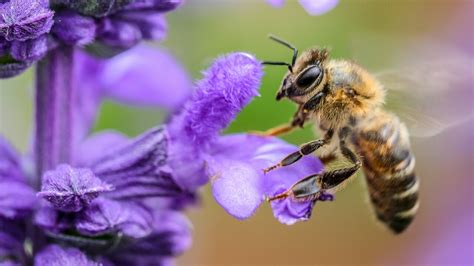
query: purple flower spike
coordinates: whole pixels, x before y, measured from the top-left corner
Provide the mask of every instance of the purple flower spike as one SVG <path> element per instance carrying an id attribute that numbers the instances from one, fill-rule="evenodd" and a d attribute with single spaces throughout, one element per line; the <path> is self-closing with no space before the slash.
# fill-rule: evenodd
<path id="1" fill-rule="evenodd" d="M 194 95 L 186 104 L 182 113 L 173 119 L 168 128 L 170 139 L 169 163 L 178 182 L 182 187 L 193 190 L 207 182 L 208 179 L 204 172 L 203 152 L 207 149 L 210 143 L 215 140 L 221 131 L 232 121 L 245 105 L 249 103 L 254 96 L 258 95 L 260 80 L 263 74 L 261 63 L 252 55 L 245 53 L 233 53 L 218 58 L 208 70 L 204 72 L 204 78 L 198 82 Z"/>
<path id="2" fill-rule="evenodd" d="M 204 72 L 204 78 L 196 85 L 196 92 L 189 104 L 185 106 L 181 127 L 178 131 L 184 130 L 181 134 L 185 133 L 187 137 L 193 145 L 204 146 L 215 138 L 222 130 L 228 126 L 245 105 L 247 105 L 253 97 L 257 96 L 261 78 L 263 74 L 261 64 L 256 58 L 249 54 L 245 53 L 235 53 L 217 58 L 213 64 L 208 70 Z"/>
<path id="3" fill-rule="evenodd" d="M 68 165 L 60 165 L 54 170 L 46 172 L 43 176 L 43 182 L 41 192 L 38 193 L 39 196 L 49 201 L 58 210 L 66 212 L 78 212 L 90 204 L 92 200 L 96 198 L 101 192 L 111 191 L 113 188 L 96 177 L 91 170 L 84 168 L 75 169 Z"/>
<path id="4" fill-rule="evenodd" d="M 91 236 L 95 236 L 118 232 L 119 231 L 130 237 L 141 238 L 151 233 L 153 216 L 148 209 L 140 205 L 132 203 L 123 203 L 103 198 L 99 198 L 88 208 L 77 217 L 76 224 L 76 229 L 82 234 Z"/>
<path id="5" fill-rule="evenodd" d="M 49 32 L 53 24 L 53 16 L 54 12 L 45 7 L 37 0 L 11 0 L 3 4 L 0 4 L 0 37 L 4 37 L 7 41 L 11 41 L 15 40 L 20 41 L 24 41 L 36 38 L 44 34 Z"/>
<path id="6" fill-rule="evenodd" d="M 96 24 L 93 18 L 83 16 L 71 11 L 67 10 L 65 11 L 61 11 L 56 14 L 54 19 L 55 23 L 52 29 L 52 33 L 59 39 L 66 44 L 71 45 L 85 45 L 90 43 L 94 40 L 96 32 Z"/>
<path id="7" fill-rule="evenodd" d="M 35 266 L 49 266 L 53 265 L 74 266 L 99 266 L 100 264 L 88 259 L 86 255 L 79 250 L 75 248 L 63 248 L 57 245 L 49 245 L 40 252 L 35 258 Z"/>

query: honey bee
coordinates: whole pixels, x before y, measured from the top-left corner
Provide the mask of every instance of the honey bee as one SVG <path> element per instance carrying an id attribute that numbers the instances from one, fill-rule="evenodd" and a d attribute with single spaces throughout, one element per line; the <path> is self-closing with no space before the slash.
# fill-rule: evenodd
<path id="1" fill-rule="evenodd" d="M 322 162 L 326 164 L 341 156 L 352 164 L 346 167 L 313 174 L 298 181 L 284 193 L 268 198 L 269 201 L 291 198 L 296 201 L 310 201 L 319 199 L 325 192 L 334 193 L 361 168 L 365 176 L 371 203 L 376 217 L 395 234 L 403 232 L 413 220 L 419 207 L 419 179 L 415 172 L 415 157 L 410 146 L 410 135 L 406 125 L 399 118 L 384 107 L 386 92 L 383 85 L 376 77 L 351 60 L 340 60 L 330 59 L 328 50 L 316 48 L 308 49 L 298 56 L 298 51 L 292 44 L 271 35 L 271 39 L 293 50 L 292 63 L 267 61 L 262 64 L 286 66 L 289 71 L 283 78 L 281 85 L 276 95 L 276 100 L 287 98 L 297 104 L 298 108 L 292 119 L 291 123 L 268 130 L 263 134 L 274 136 L 286 133 L 311 121 L 315 122 L 322 138 L 301 145 L 300 149 L 282 159 L 279 163 L 264 170 L 265 173 L 294 163 L 304 156 L 309 155 L 318 150 L 322 150 L 320 157 Z"/>

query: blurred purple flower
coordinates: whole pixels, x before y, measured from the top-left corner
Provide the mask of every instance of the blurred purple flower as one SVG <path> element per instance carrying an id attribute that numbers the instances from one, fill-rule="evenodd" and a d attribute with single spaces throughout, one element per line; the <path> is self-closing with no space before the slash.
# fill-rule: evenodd
<path id="1" fill-rule="evenodd" d="M 160 107 L 171 113 L 175 112 L 181 108 L 185 101 L 191 94 L 192 83 L 190 78 L 180 63 L 165 50 L 141 44 L 128 51 L 106 60 L 100 60 L 80 51 L 76 51 L 75 58 L 77 65 L 74 69 L 73 82 L 76 86 L 74 101 L 75 136 L 76 142 L 82 141 L 93 125 L 100 104 L 103 99 L 107 98 L 133 105 L 140 106 Z"/>
<path id="2" fill-rule="evenodd" d="M 19 74 L 33 63 L 44 57 L 48 52 L 62 45 L 85 47 L 85 50 L 103 57 L 110 57 L 134 46 L 142 40 L 161 40 L 165 37 L 167 28 L 164 13 L 172 10 L 181 4 L 181 0 L 123 0 L 117 1 L 99 0 L 81 0 L 77 1 L 63 0 L 5 0 L 0 2 L 0 55 L 0 78 L 7 78 Z"/>
<path id="3" fill-rule="evenodd" d="M 299 0 L 300 5 L 305 9 L 307 13 L 314 16 L 317 15 L 321 15 L 329 11 L 335 7 L 338 4 L 339 0 Z M 277 8 L 280 8 L 284 6 L 285 2 L 285 0 L 266 0 L 269 4 Z"/>

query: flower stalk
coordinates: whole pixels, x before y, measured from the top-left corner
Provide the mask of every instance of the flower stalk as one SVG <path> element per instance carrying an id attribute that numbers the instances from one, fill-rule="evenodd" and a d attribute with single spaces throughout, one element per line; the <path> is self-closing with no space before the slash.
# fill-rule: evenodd
<path id="1" fill-rule="evenodd" d="M 71 158 L 72 141 L 73 105 L 72 101 L 73 93 L 72 70 L 73 72 L 73 52 L 74 48 L 70 46 L 61 46 L 49 52 L 48 55 L 39 62 L 36 69 L 36 85 L 35 119 L 36 123 L 35 128 L 35 139 L 34 143 L 35 147 L 36 177 L 37 182 L 36 187 L 39 188 L 41 181 L 41 176 L 45 171 L 53 169 L 56 165 L 69 162 Z"/>

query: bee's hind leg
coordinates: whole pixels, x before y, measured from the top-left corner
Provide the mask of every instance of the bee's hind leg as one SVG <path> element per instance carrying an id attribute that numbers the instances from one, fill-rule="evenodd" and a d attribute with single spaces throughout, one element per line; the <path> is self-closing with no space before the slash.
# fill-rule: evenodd
<path id="1" fill-rule="evenodd" d="M 337 169 L 339 170 L 330 171 L 312 175 L 306 177 L 298 181 L 294 184 L 286 191 L 280 194 L 267 198 L 267 201 L 271 201 L 289 198 L 293 199 L 295 201 L 301 201 L 305 202 L 317 200 L 324 201 L 332 200 L 333 196 L 327 191 L 340 185 L 350 177 L 356 171 L 352 171 L 344 169 Z"/>
<path id="2" fill-rule="evenodd" d="M 346 167 L 308 176 L 298 181 L 286 191 L 282 193 L 267 199 L 269 201 L 288 198 L 289 197 L 296 201 L 329 200 L 328 192 L 335 190 L 351 177 L 361 166 L 361 163 L 357 155 L 348 148 L 347 148 L 342 141 L 340 148 L 343 156 L 355 164 L 350 167 Z"/>

